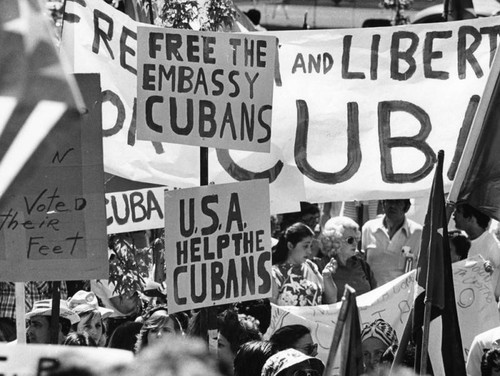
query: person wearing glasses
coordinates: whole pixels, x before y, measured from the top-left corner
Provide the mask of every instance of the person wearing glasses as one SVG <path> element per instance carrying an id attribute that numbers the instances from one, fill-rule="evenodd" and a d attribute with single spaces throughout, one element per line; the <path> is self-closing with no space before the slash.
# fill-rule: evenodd
<path id="1" fill-rule="evenodd" d="M 278 352 L 270 357 L 263 366 L 261 376 L 322 376 L 325 368 L 322 362 L 318 358 L 310 357 L 295 349 L 287 349 Z"/>
<path id="2" fill-rule="evenodd" d="M 303 325 L 297 324 L 292 325 L 286 325 L 276 330 L 269 339 L 269 341 L 272 345 L 275 351 L 281 351 L 289 348 L 293 348 L 301 352 L 306 355 L 313 357 L 316 357 L 318 353 L 317 349 L 318 345 L 313 340 L 311 334 L 310 329 Z"/>
<path id="3" fill-rule="evenodd" d="M 363 226 L 362 231 L 362 249 L 365 253 L 365 257 L 373 272 L 378 287 L 402 275 L 407 271 L 416 268 L 416 264 L 420 250 L 420 243 L 423 226 L 407 218 L 406 214 L 411 207 L 411 203 L 409 199 L 396 199 L 394 200 L 383 200 L 382 203 L 385 215 L 366 222 Z"/>
<path id="4" fill-rule="evenodd" d="M 360 232 L 358 224 L 349 217 L 337 216 L 330 219 L 326 222 L 320 238 L 325 256 L 319 259 L 314 260 L 321 271 L 333 259 L 336 264 L 333 275 L 333 279 L 337 287 L 337 300 L 340 301 L 344 292 L 345 285 L 348 284 L 355 289 L 358 296 L 367 292 L 376 287 L 376 283 L 371 270 L 367 263 L 362 257 L 357 247 L 360 239 Z"/>
<path id="5" fill-rule="evenodd" d="M 283 306 L 314 306 L 320 304 L 329 304 L 337 302 L 337 288 L 332 277 L 334 270 L 334 262 L 328 263 L 320 274 L 318 268 L 309 258 L 311 254 L 311 245 L 313 241 L 314 234 L 313 230 L 303 223 L 299 222 L 288 227 L 280 237 L 275 251 L 272 256 L 272 293 L 271 302 Z"/>

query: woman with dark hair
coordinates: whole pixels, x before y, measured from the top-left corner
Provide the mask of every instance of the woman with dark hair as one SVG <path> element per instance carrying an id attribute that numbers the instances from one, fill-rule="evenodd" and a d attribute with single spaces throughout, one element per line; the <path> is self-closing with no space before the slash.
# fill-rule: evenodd
<path id="1" fill-rule="evenodd" d="M 146 347 L 154 343 L 159 341 L 162 337 L 170 335 L 184 335 L 183 329 L 179 320 L 175 314 L 168 314 L 167 306 L 161 306 L 157 306 L 146 313 L 142 328 L 137 336 L 137 341 L 135 345 L 135 352 L 138 353 Z"/>
<path id="2" fill-rule="evenodd" d="M 271 302 L 280 305 L 305 306 L 312 306 L 324 303 L 329 304 L 337 302 L 337 288 L 333 280 L 332 275 L 335 269 L 335 260 L 327 264 L 320 274 L 318 268 L 309 258 L 311 254 L 311 245 L 313 241 L 314 233 L 308 226 L 301 222 L 297 222 L 286 229 L 280 238 L 272 257 L 272 285 L 273 285 Z"/>
<path id="3" fill-rule="evenodd" d="M 500 348 L 493 348 L 491 349 L 485 349 L 482 357 L 481 364 L 481 376 L 489 376 L 500 375 Z"/>
<path id="4" fill-rule="evenodd" d="M 298 324 L 294 325 L 289 325 L 281 327 L 272 334 L 269 340 L 273 346 L 274 351 L 281 351 L 289 348 L 293 348 L 309 356 L 314 357 L 317 355 L 317 344 L 313 342 L 310 329 L 305 326 Z"/>
<path id="5" fill-rule="evenodd" d="M 72 332 L 68 334 L 68 335 L 62 344 L 62 345 L 71 346 L 78 346 L 97 347 L 97 344 L 87 332 L 83 332 L 79 333 L 75 332 Z"/>
<path id="6" fill-rule="evenodd" d="M 264 365 L 268 358 L 272 356 L 275 352 L 272 345 L 269 341 L 261 340 L 252 340 L 241 345 L 234 359 L 234 376 L 260 376 Z"/>
<path id="7" fill-rule="evenodd" d="M 133 352 L 135 349 L 135 345 L 137 341 L 137 336 L 141 329 L 143 324 L 140 322 L 127 321 L 117 326 L 113 332 L 111 336 L 107 345 L 108 348 L 112 348 L 128 350 Z"/>
<path id="8" fill-rule="evenodd" d="M 237 353 L 241 345 L 253 340 L 262 340 L 262 335 L 259 330 L 259 322 L 249 315 L 239 314 L 230 308 L 223 311 L 217 318 L 219 334 L 218 335 L 218 356 L 222 359 L 232 364 Z"/>

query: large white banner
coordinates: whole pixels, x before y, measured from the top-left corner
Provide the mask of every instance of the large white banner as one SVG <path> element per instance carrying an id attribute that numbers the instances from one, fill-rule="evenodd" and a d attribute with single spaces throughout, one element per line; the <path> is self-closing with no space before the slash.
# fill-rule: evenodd
<path id="1" fill-rule="evenodd" d="M 402 27 L 280 32 L 271 33 L 279 38 L 279 69 L 273 95 L 271 153 L 221 150 L 210 150 L 209 179 L 217 184 L 266 177 L 270 180 L 271 213 L 295 210 L 300 200 L 315 202 L 426 196 L 431 184 L 433 163 L 440 148 L 445 151 L 445 173 L 449 172 L 455 154 L 460 128 L 470 123 L 483 89 L 497 45 L 498 17 L 427 25 L 406 25 Z M 198 148 L 173 144 L 137 141 L 135 112 L 137 61 L 137 26 L 141 25 L 99 0 L 81 0 L 67 3 L 62 47 L 73 56 L 75 72 L 99 72 L 102 76 L 103 98 L 104 155 L 106 171 L 129 179 L 183 188 L 199 184 Z M 445 188 L 450 186 L 450 180 L 445 177 Z"/>
<path id="2" fill-rule="evenodd" d="M 483 263 L 479 257 L 469 260 L 463 261 L 453 264 L 454 287 L 457 304 L 457 310 L 460 326 L 465 359 L 475 335 L 500 325 L 500 319 L 494 295 L 491 288 L 490 275 L 484 271 Z M 376 289 L 357 297 L 357 302 L 362 327 L 380 318 L 389 323 L 397 333 L 398 340 L 400 340 L 412 306 L 414 297 L 415 274 L 414 270 Z M 272 305 L 272 316 L 270 326 L 266 334 L 267 338 L 280 327 L 287 325 L 300 324 L 309 328 L 314 341 L 318 344 L 318 357 L 326 363 L 341 303 L 312 307 L 290 307 Z M 434 353 L 440 354 L 440 336 L 435 324 L 436 319 L 431 327 L 430 347 Z M 440 368 L 436 360 L 433 364 L 436 374 L 440 374 Z M 334 374 L 338 374 L 338 358 Z"/>

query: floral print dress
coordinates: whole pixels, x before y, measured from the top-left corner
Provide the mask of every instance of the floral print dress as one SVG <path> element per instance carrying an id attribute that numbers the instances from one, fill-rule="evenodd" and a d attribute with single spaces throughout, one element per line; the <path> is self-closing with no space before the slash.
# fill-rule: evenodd
<path id="1" fill-rule="evenodd" d="M 316 265 L 311 260 L 307 260 L 301 264 L 280 263 L 272 266 L 272 274 L 279 291 L 277 300 L 277 304 L 283 306 L 287 305 L 292 306 L 314 306 L 322 303 L 323 283 L 323 279 Z"/>

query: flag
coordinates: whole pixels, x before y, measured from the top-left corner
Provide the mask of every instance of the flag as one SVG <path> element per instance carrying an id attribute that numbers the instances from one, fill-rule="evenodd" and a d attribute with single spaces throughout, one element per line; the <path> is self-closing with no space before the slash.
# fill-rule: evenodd
<path id="1" fill-rule="evenodd" d="M 457 171 L 456 176 L 453 182 L 448 199 L 452 203 L 465 202 L 492 218 L 500 221 L 500 100 L 500 57 L 497 53 L 492 63 L 492 68 L 471 127 Z"/>
<path id="2" fill-rule="evenodd" d="M 60 119 L 72 112 L 78 113 L 75 109 L 83 109 L 83 102 L 76 85 L 65 73 L 54 43 L 54 31 L 48 23 L 48 17 L 44 14 L 38 0 L 0 0 L 0 109 L 0 177 L 0 199 L 40 143 Z"/>
<path id="3" fill-rule="evenodd" d="M 444 369 L 446 375 L 462 376 L 466 375 L 462 343 L 456 307 L 451 260 L 448 240 L 447 223 L 442 175 L 444 153 L 441 149 L 438 154 L 438 161 L 432 186 L 427 213 L 424 224 L 421 243 L 421 249 L 418 262 L 417 280 L 419 292 L 414 304 L 414 312 L 413 333 L 416 340 L 417 349 L 415 366 L 418 373 L 421 366 L 419 362 L 421 354 L 427 355 L 429 328 L 427 320 L 432 320 L 441 316 L 442 326 L 442 335 L 441 352 Z"/>
<path id="4" fill-rule="evenodd" d="M 361 327 L 356 299 L 356 291 L 346 283 L 340 310 L 335 328 L 329 355 L 325 367 L 324 376 L 328 376 L 332 374 L 334 361 L 338 348 L 340 347 L 340 365 L 339 376 L 356 376 L 361 375 L 364 371 L 361 342 Z"/>
<path id="5" fill-rule="evenodd" d="M 477 18 L 474 8 L 472 0 L 445 0 L 444 7 L 444 17 L 446 21 L 450 21 L 463 20 Z"/>

